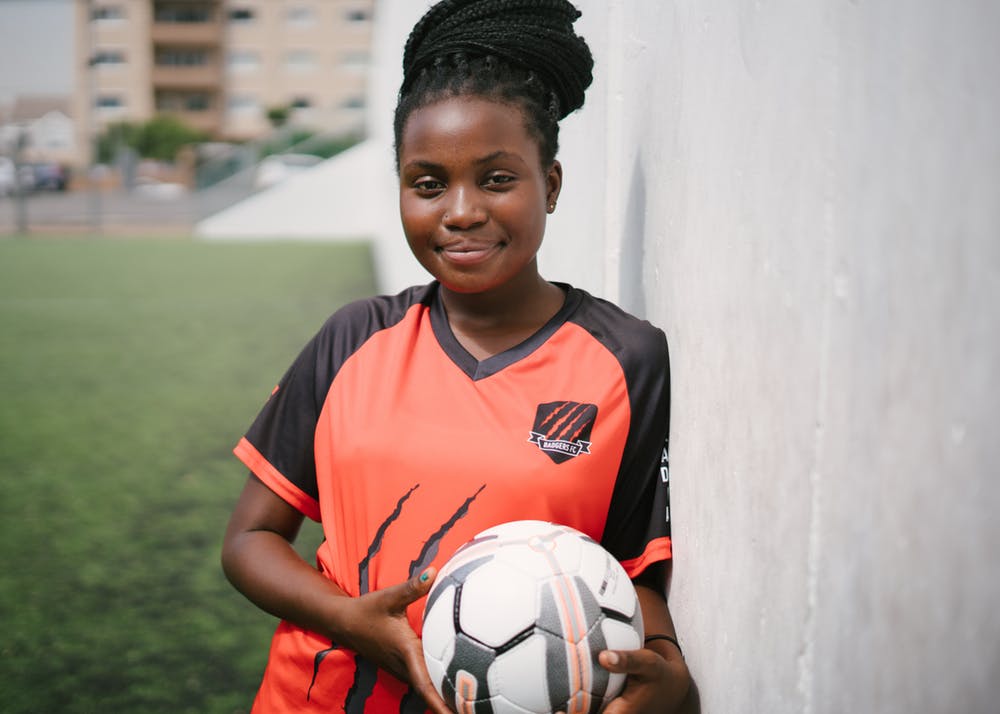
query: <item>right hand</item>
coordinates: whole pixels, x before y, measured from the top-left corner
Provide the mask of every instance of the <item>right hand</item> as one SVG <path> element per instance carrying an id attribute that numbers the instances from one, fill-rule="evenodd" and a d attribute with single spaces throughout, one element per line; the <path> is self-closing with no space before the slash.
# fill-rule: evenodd
<path id="1" fill-rule="evenodd" d="M 426 595 L 433 584 L 437 572 L 430 568 L 400 584 L 388 587 L 351 599 L 350 621 L 340 643 L 407 683 L 421 696 L 429 708 L 437 714 L 453 714 L 432 684 L 425 664 L 421 642 L 410 625 L 406 615 L 407 607 Z"/>

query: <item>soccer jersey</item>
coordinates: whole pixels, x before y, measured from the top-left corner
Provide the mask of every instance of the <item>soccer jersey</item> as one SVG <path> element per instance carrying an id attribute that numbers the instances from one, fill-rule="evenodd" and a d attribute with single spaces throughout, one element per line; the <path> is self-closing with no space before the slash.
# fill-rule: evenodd
<path id="1" fill-rule="evenodd" d="M 433 565 L 440 567 L 457 548 L 481 530 L 509 520 L 534 519 L 563 523 L 589 534 L 619 559 L 631 577 L 670 555 L 666 440 L 669 416 L 669 372 L 666 339 L 660 330 L 581 290 L 562 285 L 567 297 L 561 310 L 533 336 L 509 350 L 479 362 L 460 345 L 450 328 L 437 283 L 354 303 L 335 313 L 296 359 L 234 452 L 277 495 L 307 516 L 322 523 L 325 539 L 317 551 L 318 569 L 352 597 L 397 584 Z M 254 707 L 257 712 L 294 711 L 355 712 L 424 711 L 423 703 L 403 683 L 336 643 L 284 621 L 274 636 L 268 666 Z M 418 635 L 423 603 L 418 601 L 406 613 Z"/>

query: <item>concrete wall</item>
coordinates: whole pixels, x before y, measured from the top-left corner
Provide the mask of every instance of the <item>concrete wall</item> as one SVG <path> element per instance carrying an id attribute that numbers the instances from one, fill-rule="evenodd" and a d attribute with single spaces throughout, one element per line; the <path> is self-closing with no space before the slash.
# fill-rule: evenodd
<path id="1" fill-rule="evenodd" d="M 795 0 L 664 2 L 582 0 L 582 30 L 596 47 L 599 80 L 563 144 L 568 192 L 558 209 L 581 212 L 554 224 L 545 250 L 547 274 L 587 284 L 666 328 L 671 342 L 674 384 L 672 455 L 676 557 L 671 603 L 706 712 L 996 712 L 1000 706 L 1000 577 L 995 554 L 1000 532 L 992 513 L 1000 504 L 1000 447 L 992 431 L 1000 391 L 993 373 L 1000 364 L 1000 42 L 1000 6 L 991 2 Z"/>

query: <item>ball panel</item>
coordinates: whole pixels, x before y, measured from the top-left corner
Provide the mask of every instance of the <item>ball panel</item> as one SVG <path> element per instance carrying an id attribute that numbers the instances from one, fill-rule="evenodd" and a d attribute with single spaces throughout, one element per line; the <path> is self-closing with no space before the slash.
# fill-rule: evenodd
<path id="1" fill-rule="evenodd" d="M 515 647 L 497 656 L 488 674 L 490 692 L 505 692 L 505 698 L 511 703 L 528 711 L 535 712 L 548 712 L 550 704 L 547 685 L 546 664 L 547 645 L 545 637 L 540 634 L 534 634 Z"/>
<path id="2" fill-rule="evenodd" d="M 428 605 L 425 611 L 422 632 L 422 640 L 425 656 L 433 657 L 439 660 L 443 660 L 445 649 L 453 643 L 455 634 L 453 613 L 456 587 L 453 583 L 447 583 L 437 591 L 434 602 L 428 601 Z"/>
<path id="3" fill-rule="evenodd" d="M 493 662 L 494 656 L 493 650 L 471 639 L 462 633 L 458 633 L 455 638 L 455 650 L 446 667 L 446 675 L 443 681 L 441 694 L 445 701 L 453 703 L 456 711 L 464 712 L 478 700 L 489 700 L 490 694 L 488 679 L 488 671 Z"/>
<path id="4" fill-rule="evenodd" d="M 596 629 L 600 634 L 607 649 L 626 650 L 640 649 L 643 645 L 641 637 L 631 624 L 607 618 L 604 618 Z"/>
<path id="5" fill-rule="evenodd" d="M 637 601 L 633 585 L 622 565 L 602 547 L 594 542 L 585 552 L 580 564 L 579 575 L 588 585 L 600 606 L 605 609 L 612 610 L 630 618 L 637 609 Z"/>
<path id="6" fill-rule="evenodd" d="M 498 559 L 493 559 L 468 574 L 460 593 L 458 629 L 488 646 L 499 648 L 532 625 L 535 619 L 536 609 L 535 585 L 532 579 Z"/>
<path id="7" fill-rule="evenodd" d="M 444 662 L 436 658 L 427 656 L 425 652 L 425 662 L 431 681 L 437 692 L 443 696 L 443 687 L 442 685 L 446 675 L 446 668 Z"/>

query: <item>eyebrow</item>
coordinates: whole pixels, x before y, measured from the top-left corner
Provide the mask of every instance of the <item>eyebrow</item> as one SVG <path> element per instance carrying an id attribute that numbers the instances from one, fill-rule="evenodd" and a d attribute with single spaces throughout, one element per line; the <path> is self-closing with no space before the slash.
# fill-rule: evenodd
<path id="1" fill-rule="evenodd" d="M 480 165 L 487 164 L 501 158 L 508 158 L 522 161 L 519 155 L 503 150 L 498 150 L 489 154 L 474 160 L 475 165 Z M 407 163 L 402 169 L 417 169 L 429 171 L 443 171 L 445 166 L 428 160 L 417 159 Z"/>

